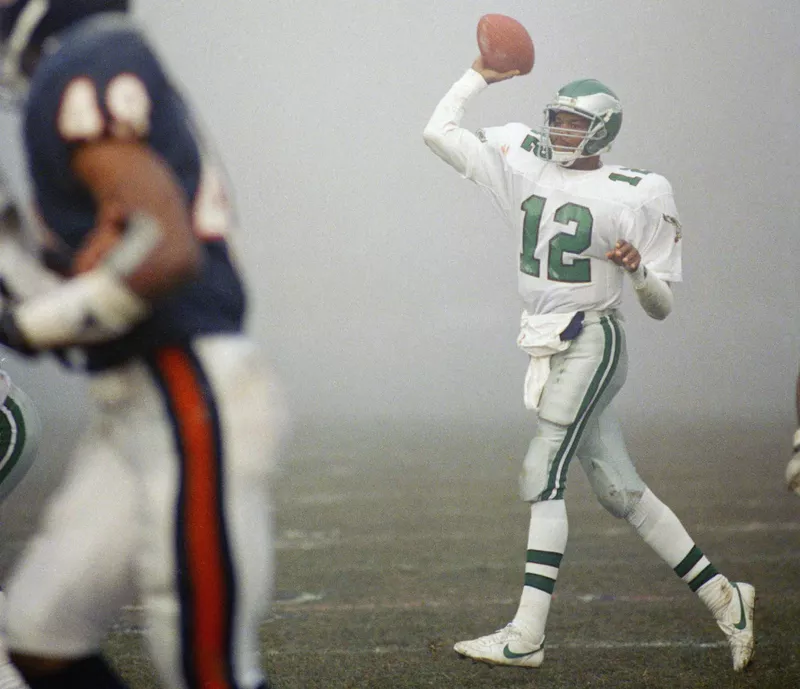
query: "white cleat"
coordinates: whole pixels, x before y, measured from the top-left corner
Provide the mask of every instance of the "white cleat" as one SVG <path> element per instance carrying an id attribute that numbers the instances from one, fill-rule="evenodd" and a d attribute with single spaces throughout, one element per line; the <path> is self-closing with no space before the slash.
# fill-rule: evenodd
<path id="1" fill-rule="evenodd" d="M 544 639 L 537 643 L 526 635 L 522 630 L 511 623 L 492 634 L 475 639 L 456 643 L 453 648 L 459 655 L 493 665 L 503 665 L 530 668 L 538 668 L 544 661 Z"/>
<path id="2" fill-rule="evenodd" d="M 731 652 L 734 670 L 738 672 L 744 670 L 752 660 L 755 648 L 754 625 L 755 588 L 748 583 L 736 582 L 730 582 L 733 592 L 730 602 L 721 617 L 717 619 L 717 623 L 726 636 Z"/>

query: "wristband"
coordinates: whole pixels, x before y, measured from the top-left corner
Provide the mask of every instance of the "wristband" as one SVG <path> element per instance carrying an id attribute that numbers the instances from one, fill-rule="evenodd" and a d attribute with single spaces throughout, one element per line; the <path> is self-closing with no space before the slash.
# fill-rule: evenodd
<path id="1" fill-rule="evenodd" d="M 640 289 L 644 288 L 647 278 L 648 272 L 644 264 L 640 262 L 636 270 L 630 273 L 631 280 L 633 285 L 635 289 Z"/>
<path id="2" fill-rule="evenodd" d="M 644 310 L 650 317 L 662 321 L 672 311 L 673 297 L 669 285 L 654 274 L 649 272 L 642 262 L 636 270 L 628 273 L 631 277 L 636 297 Z"/>
<path id="3" fill-rule="evenodd" d="M 149 313 L 150 306 L 126 285 L 115 272 L 104 266 L 100 266 L 65 283 L 59 288 L 23 303 L 13 312 L 13 320 L 24 342 L 34 349 L 40 350 L 76 344 L 87 344 L 109 340 L 126 332 Z"/>

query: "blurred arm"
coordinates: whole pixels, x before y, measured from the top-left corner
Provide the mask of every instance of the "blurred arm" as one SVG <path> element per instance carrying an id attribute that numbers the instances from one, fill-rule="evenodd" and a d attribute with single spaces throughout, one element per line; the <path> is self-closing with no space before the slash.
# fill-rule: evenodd
<path id="1" fill-rule="evenodd" d="M 3 199 L 4 202 L 0 211 L 0 291 L 3 297 L 13 302 L 25 300 L 45 293 L 55 288 L 63 282 L 63 278 L 43 265 L 38 258 L 30 250 L 25 236 L 22 217 L 13 201 L 9 197 Z"/>
<path id="2" fill-rule="evenodd" d="M 126 332 L 149 314 L 150 303 L 193 278 L 199 270 L 201 261 L 199 244 L 192 231 L 189 207 L 183 191 L 166 164 L 145 145 L 138 142 L 103 139 L 83 146 L 73 154 L 72 169 L 90 191 L 97 202 L 99 220 L 119 218 L 128 226 L 120 241 L 103 261 L 89 271 L 67 281 L 61 287 L 42 296 L 25 302 L 12 313 L 4 316 L 3 331 L 12 344 L 38 350 L 107 340 Z"/>
<path id="3" fill-rule="evenodd" d="M 126 221 L 135 215 L 150 218 L 158 230 L 158 237 L 150 251 L 144 255 L 138 265 L 129 266 L 129 274 L 124 276 L 124 283 L 134 294 L 149 301 L 168 293 L 197 274 L 201 263 L 199 244 L 192 230 L 189 204 L 182 189 L 167 165 L 144 144 L 106 139 L 80 148 L 73 157 L 72 168 L 97 200 L 98 217 L 121 215 Z"/>

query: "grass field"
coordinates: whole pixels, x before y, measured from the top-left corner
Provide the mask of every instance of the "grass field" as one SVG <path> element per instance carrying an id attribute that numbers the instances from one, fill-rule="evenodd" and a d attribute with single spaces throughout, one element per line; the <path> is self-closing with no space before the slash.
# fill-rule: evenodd
<path id="1" fill-rule="evenodd" d="M 454 641 L 488 633 L 508 622 L 516 609 L 522 578 L 528 510 L 516 497 L 516 476 L 530 433 L 527 428 L 381 427 L 297 431 L 278 483 L 278 564 L 276 601 L 262 632 L 265 665 L 276 689 L 425 687 L 474 689 L 491 687 L 723 689 L 727 688 L 790 689 L 800 685 L 800 500 L 784 492 L 781 481 L 788 445 L 786 429 L 736 424 L 708 424 L 641 429 L 628 438 L 644 480 L 681 518 L 702 549 L 725 575 L 757 586 L 755 663 L 743 674 L 733 673 L 723 636 L 699 600 L 624 522 L 616 521 L 596 503 L 577 464 L 571 471 L 568 495 L 570 538 L 550 616 L 545 664 L 538 671 L 490 667 L 459 659 L 451 649 Z M 135 610 L 129 610 L 109 640 L 108 649 L 124 676 L 138 689 L 157 686 L 148 661 L 143 657 Z"/>

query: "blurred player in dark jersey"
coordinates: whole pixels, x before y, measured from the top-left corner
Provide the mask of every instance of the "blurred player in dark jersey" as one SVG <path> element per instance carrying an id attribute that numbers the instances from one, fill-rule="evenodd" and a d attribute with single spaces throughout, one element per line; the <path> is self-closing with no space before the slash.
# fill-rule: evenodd
<path id="1" fill-rule="evenodd" d="M 8 589 L 8 637 L 14 663 L 32 687 L 123 687 L 99 652 L 108 626 L 135 586 L 143 605 L 150 652 L 165 686 L 257 689 L 267 685 L 258 654 L 257 628 L 267 610 L 273 577 L 269 477 L 281 416 L 270 391 L 270 376 L 254 343 L 243 333 L 245 295 L 229 242 L 236 226 L 221 168 L 210 153 L 187 106 L 141 31 L 127 15 L 127 0 L 6 0 L 0 4 L 4 86 L 23 95 L 24 144 L 37 211 L 48 230 L 44 252 L 66 277 L 60 285 L 3 311 L 0 340 L 23 353 L 70 350 L 79 353 L 90 375 L 91 422 L 38 532 L 19 563 Z"/>

